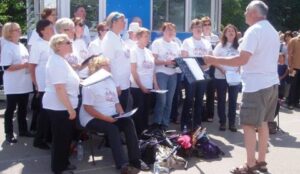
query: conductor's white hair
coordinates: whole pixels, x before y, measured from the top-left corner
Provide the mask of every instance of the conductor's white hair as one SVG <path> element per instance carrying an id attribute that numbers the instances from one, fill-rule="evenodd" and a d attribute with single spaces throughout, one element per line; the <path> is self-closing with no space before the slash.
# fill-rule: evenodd
<path id="1" fill-rule="evenodd" d="M 247 9 L 253 9 L 257 10 L 257 11 L 261 16 L 266 18 L 268 13 L 268 9 L 269 9 L 267 5 L 262 1 L 260 0 L 254 0 L 252 1 L 248 4 Z"/>

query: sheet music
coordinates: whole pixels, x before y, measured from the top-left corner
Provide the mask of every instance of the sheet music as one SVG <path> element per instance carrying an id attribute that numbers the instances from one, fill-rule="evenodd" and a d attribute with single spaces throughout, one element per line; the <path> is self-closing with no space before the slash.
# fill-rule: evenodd
<path id="1" fill-rule="evenodd" d="M 113 118 L 118 119 L 123 118 L 130 117 L 134 114 L 135 114 L 138 109 L 139 108 L 136 108 L 132 110 L 121 115 L 113 116 Z"/>
<path id="2" fill-rule="evenodd" d="M 238 85 L 240 82 L 241 84 L 241 77 L 240 73 L 239 73 L 235 71 L 226 71 L 226 72 L 225 74 L 227 83 L 231 86 Z"/>
<path id="3" fill-rule="evenodd" d="M 189 58 L 183 58 L 183 59 L 186 63 L 192 73 L 197 81 L 200 80 L 204 80 L 204 78 L 205 80 L 204 75 L 198 64 L 195 59 Z"/>
<path id="4" fill-rule="evenodd" d="M 167 90 L 158 90 L 152 89 L 149 91 L 156 93 L 163 94 L 169 91 Z"/>
<path id="5" fill-rule="evenodd" d="M 94 84 L 103 80 L 111 76 L 111 74 L 107 71 L 103 69 L 101 69 L 99 70 L 81 82 L 81 85 L 86 86 Z"/>

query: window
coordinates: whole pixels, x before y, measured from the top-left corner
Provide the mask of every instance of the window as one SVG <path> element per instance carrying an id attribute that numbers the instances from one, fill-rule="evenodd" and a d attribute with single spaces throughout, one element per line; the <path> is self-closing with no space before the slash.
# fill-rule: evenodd
<path id="1" fill-rule="evenodd" d="M 80 5 L 84 5 L 85 6 L 86 14 L 86 19 L 85 24 L 91 29 L 95 29 L 98 23 L 98 19 L 99 13 L 98 14 L 99 6 L 99 0 L 71 0 L 71 5 L 70 16 L 72 19 L 76 7 Z"/>
<path id="2" fill-rule="evenodd" d="M 184 31 L 185 29 L 185 0 L 153 0 L 153 23 L 152 30 L 159 30 L 163 22 L 169 21 L 170 22 L 174 23 L 176 26 L 177 31 Z"/>
<path id="3" fill-rule="evenodd" d="M 201 18 L 205 16 L 211 16 L 211 0 L 193 0 L 192 2 L 192 6 L 191 6 L 192 8 L 191 13 L 192 11 L 191 17 L 192 19 L 197 18 Z"/>

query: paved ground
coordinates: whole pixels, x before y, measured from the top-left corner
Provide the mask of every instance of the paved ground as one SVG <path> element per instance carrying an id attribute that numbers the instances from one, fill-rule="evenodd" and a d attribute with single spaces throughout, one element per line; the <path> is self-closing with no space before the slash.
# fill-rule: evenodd
<path id="1" fill-rule="evenodd" d="M 267 159 L 270 174 L 300 174 L 300 168 L 300 110 L 290 111 L 282 108 L 280 114 L 280 127 L 287 133 L 278 133 L 270 137 L 269 152 Z M 50 174 L 50 152 L 37 149 L 32 147 L 32 139 L 28 138 L 18 138 L 18 143 L 14 145 L 7 144 L 4 140 L 3 112 L 5 103 L 0 102 L 0 174 Z M 193 174 L 228 174 L 230 169 L 235 166 L 242 164 L 245 159 L 245 152 L 243 146 L 243 137 L 241 129 L 236 133 L 231 133 L 230 131 L 222 132 L 218 131 L 218 119 L 215 117 L 214 123 L 204 123 L 204 126 L 208 128 L 209 135 L 214 142 L 217 143 L 226 154 L 222 159 L 218 160 L 206 161 L 195 158 L 190 159 L 189 167 L 187 171 L 183 170 L 178 170 L 171 173 L 176 174 L 186 173 Z M 96 151 L 96 166 L 91 166 L 91 159 L 86 142 L 85 145 L 85 157 L 83 161 L 77 161 L 75 157 L 71 157 L 72 163 L 76 164 L 78 169 L 74 172 L 77 174 L 94 174 L 98 173 L 109 174 L 119 173 L 114 167 L 110 149 L 104 148 Z M 178 125 L 173 125 L 174 128 L 178 128 Z M 15 124 L 15 131 L 17 127 Z"/>

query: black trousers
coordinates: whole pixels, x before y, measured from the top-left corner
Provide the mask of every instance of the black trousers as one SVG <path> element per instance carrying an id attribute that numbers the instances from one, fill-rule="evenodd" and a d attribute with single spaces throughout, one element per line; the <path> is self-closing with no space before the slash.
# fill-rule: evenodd
<path id="1" fill-rule="evenodd" d="M 208 119 L 213 119 L 214 115 L 214 105 L 215 93 L 216 89 L 215 80 L 213 79 L 211 80 L 209 80 L 207 84 L 206 95 L 206 112 L 203 118 L 201 119 L 205 121 Z"/>
<path id="2" fill-rule="evenodd" d="M 177 74 L 177 83 L 173 99 L 172 106 L 171 114 L 170 118 L 172 122 L 176 123 L 178 119 L 178 117 L 180 114 L 178 110 L 179 109 L 180 101 L 182 104 L 182 95 L 181 91 L 182 87 L 182 74 Z"/>
<path id="3" fill-rule="evenodd" d="M 75 124 L 75 120 L 71 120 L 69 119 L 69 115 L 67 111 L 58 111 L 46 109 L 45 110 L 51 121 L 52 140 L 51 159 L 51 168 L 53 172 L 63 172 L 70 163 L 69 160 L 69 155 L 71 142 L 74 128 Z"/>
<path id="4" fill-rule="evenodd" d="M 291 84 L 288 100 L 288 105 L 292 105 L 294 106 L 298 104 L 299 104 L 300 94 L 300 70 L 296 70 L 296 72 L 295 76 L 291 78 Z"/>
<path id="5" fill-rule="evenodd" d="M 40 144 L 50 140 L 51 136 L 51 128 L 50 119 L 45 109 L 43 109 L 42 104 L 42 98 L 44 94 L 44 92 L 39 92 L 37 97 L 38 103 L 36 110 L 37 114 L 37 132 L 34 141 L 35 144 Z"/>
<path id="6" fill-rule="evenodd" d="M 133 118 L 138 136 L 139 134 L 140 136 L 142 132 L 148 128 L 148 124 L 149 120 L 150 110 L 152 98 L 152 94 L 150 92 L 149 94 L 143 93 L 141 89 L 139 88 L 131 88 L 131 92 L 133 99 L 133 108 L 138 108 L 138 110 L 134 116 L 133 117 Z"/>
<path id="7" fill-rule="evenodd" d="M 86 126 L 87 129 L 99 132 L 104 133 L 108 136 L 109 144 L 110 144 L 113 155 L 114 160 L 117 168 L 119 168 L 123 165 L 127 163 L 128 163 L 125 153 L 125 152 L 122 146 L 121 137 L 121 131 L 124 132 L 126 140 L 128 154 L 129 162 L 130 163 L 134 165 L 137 165 L 141 156 L 138 144 L 137 134 L 136 133 L 134 124 L 131 118 L 124 118 L 117 120 L 114 124 L 98 119 L 95 118 L 88 122 Z"/>
<path id="8" fill-rule="evenodd" d="M 27 107 L 29 95 L 29 93 L 24 93 L 26 94 L 10 94 L 6 95 L 6 109 L 4 114 L 5 116 L 4 120 L 5 130 L 6 135 L 12 135 L 13 133 L 13 118 L 14 112 L 17 106 L 18 106 L 17 113 L 17 118 L 19 129 L 19 133 L 24 133 L 28 131 L 27 126 L 26 116 L 27 114 Z"/>
<path id="9" fill-rule="evenodd" d="M 122 107 L 125 112 L 127 109 L 128 102 L 129 98 L 129 89 L 125 89 L 127 90 L 122 90 L 121 93 L 120 97 L 119 95 L 119 100 Z"/>

